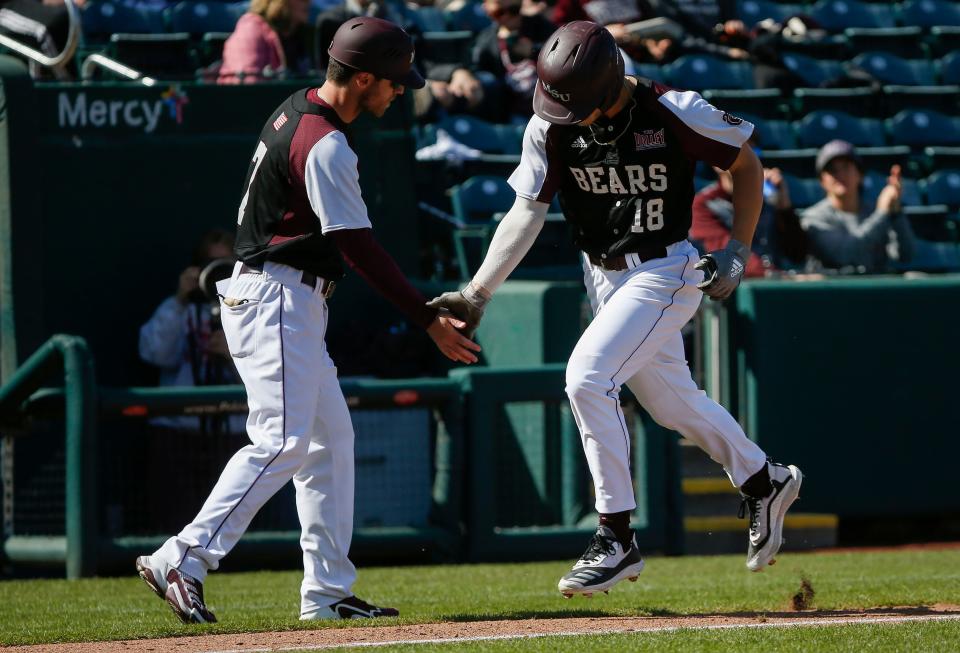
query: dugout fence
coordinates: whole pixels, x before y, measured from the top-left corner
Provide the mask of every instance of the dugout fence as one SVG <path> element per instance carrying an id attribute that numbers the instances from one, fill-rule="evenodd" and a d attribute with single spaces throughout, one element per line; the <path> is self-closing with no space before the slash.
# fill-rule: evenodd
<path id="1" fill-rule="evenodd" d="M 481 560 L 571 557 L 595 527 L 589 478 L 563 391 L 563 365 L 555 364 L 532 368 L 456 370 L 447 379 L 345 380 L 341 383 L 356 429 L 357 496 L 353 556 L 365 560 Z M 96 386 L 93 360 L 83 338 L 57 335 L 26 361 L 0 390 L 0 427 L 3 440 L 4 557 L 13 567 L 63 566 L 69 578 L 124 571 L 136 555 L 155 549 L 193 515 L 230 455 L 247 441 L 242 433 L 209 430 L 212 421 L 226 422 L 247 410 L 242 386 L 187 388 L 113 388 Z M 632 419 L 638 486 L 637 533 L 645 548 L 674 552 L 680 545 L 680 511 L 672 508 L 680 493 L 674 437 L 650 437 L 638 419 Z M 265 506 L 225 563 L 231 568 L 299 565 L 299 530 L 290 483 Z M 172 417 L 197 421 L 195 431 L 157 427 L 150 422 Z"/>

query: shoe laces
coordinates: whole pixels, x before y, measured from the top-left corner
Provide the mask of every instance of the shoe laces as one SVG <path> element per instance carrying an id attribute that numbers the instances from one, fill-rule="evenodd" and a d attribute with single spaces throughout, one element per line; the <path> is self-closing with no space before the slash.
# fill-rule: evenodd
<path id="1" fill-rule="evenodd" d="M 749 509 L 750 529 L 751 532 L 756 532 L 759 528 L 759 523 L 761 510 L 760 509 L 761 499 L 743 495 L 738 512 L 738 518 L 742 519 L 746 517 L 746 513 Z"/>
<path id="2" fill-rule="evenodd" d="M 602 535 L 598 532 L 593 535 L 585 552 L 581 557 L 581 560 L 588 561 L 592 561 L 604 555 L 615 555 L 615 550 L 614 545 L 617 541 L 615 538 Z"/>
<path id="3" fill-rule="evenodd" d="M 201 606 L 204 606 L 202 584 L 195 579 L 186 575 L 182 576 L 184 586 L 186 590 L 191 603 Z"/>

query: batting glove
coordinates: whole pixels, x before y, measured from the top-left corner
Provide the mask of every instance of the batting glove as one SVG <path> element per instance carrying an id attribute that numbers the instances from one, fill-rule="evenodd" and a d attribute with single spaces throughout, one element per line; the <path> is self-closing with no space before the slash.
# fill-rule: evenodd
<path id="1" fill-rule="evenodd" d="M 704 271 L 704 280 L 696 286 L 714 301 L 721 301 L 729 297 L 739 284 L 744 271 L 745 263 L 750 254 L 750 248 L 736 240 L 731 239 L 724 249 L 711 252 L 701 257 L 700 261 L 695 265 L 695 269 Z"/>
<path id="2" fill-rule="evenodd" d="M 486 305 L 489 301 L 490 296 L 476 289 L 472 284 L 468 284 L 465 288 L 457 292 L 448 292 L 427 302 L 427 306 L 441 311 L 448 310 L 453 316 L 468 324 L 462 332 L 466 337 L 472 339 L 482 318 Z"/>

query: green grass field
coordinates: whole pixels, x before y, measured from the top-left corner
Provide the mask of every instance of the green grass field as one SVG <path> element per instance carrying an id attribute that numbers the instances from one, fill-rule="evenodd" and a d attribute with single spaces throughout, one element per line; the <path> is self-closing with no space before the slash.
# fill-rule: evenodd
<path id="1" fill-rule="evenodd" d="M 782 555 L 776 566 L 756 575 L 745 571 L 742 556 L 652 558 L 638 583 L 623 583 L 606 596 L 565 600 L 555 590 L 556 579 L 568 568 L 569 562 L 361 569 L 356 593 L 369 600 L 401 608 L 401 623 L 546 618 L 571 616 L 708 615 L 740 612 L 777 612 L 789 610 L 803 578 L 808 578 L 816 593 L 811 606 L 821 610 L 960 604 L 960 550 Z M 221 622 L 207 626 L 185 626 L 138 580 L 131 561 L 130 576 L 76 581 L 8 581 L 0 583 L 0 644 L 26 644 L 334 627 L 331 623 L 302 625 L 298 620 L 300 572 L 212 573 L 205 587 L 206 600 Z M 643 650 L 689 650 L 703 647 L 744 645 L 813 650 L 960 650 L 960 622 L 943 622 L 705 632 L 693 631 L 643 634 Z M 446 647 L 457 651 L 556 650 L 559 646 L 608 650 L 629 634 L 483 642 Z"/>

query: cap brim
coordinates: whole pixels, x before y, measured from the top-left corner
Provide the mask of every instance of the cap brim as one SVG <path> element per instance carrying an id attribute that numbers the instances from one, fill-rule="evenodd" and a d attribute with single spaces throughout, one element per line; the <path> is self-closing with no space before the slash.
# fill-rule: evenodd
<path id="1" fill-rule="evenodd" d="M 415 68 L 411 66 L 409 70 L 405 75 L 398 79 L 390 80 L 402 84 L 406 87 L 417 89 L 423 88 L 425 85 L 425 80 Z"/>
<path id="2" fill-rule="evenodd" d="M 563 105 L 550 96 L 543 88 L 543 84 L 538 82 L 536 88 L 533 99 L 533 109 L 535 114 L 544 120 L 553 124 L 566 125 L 576 124 L 587 118 L 597 107 L 577 109 Z"/>

